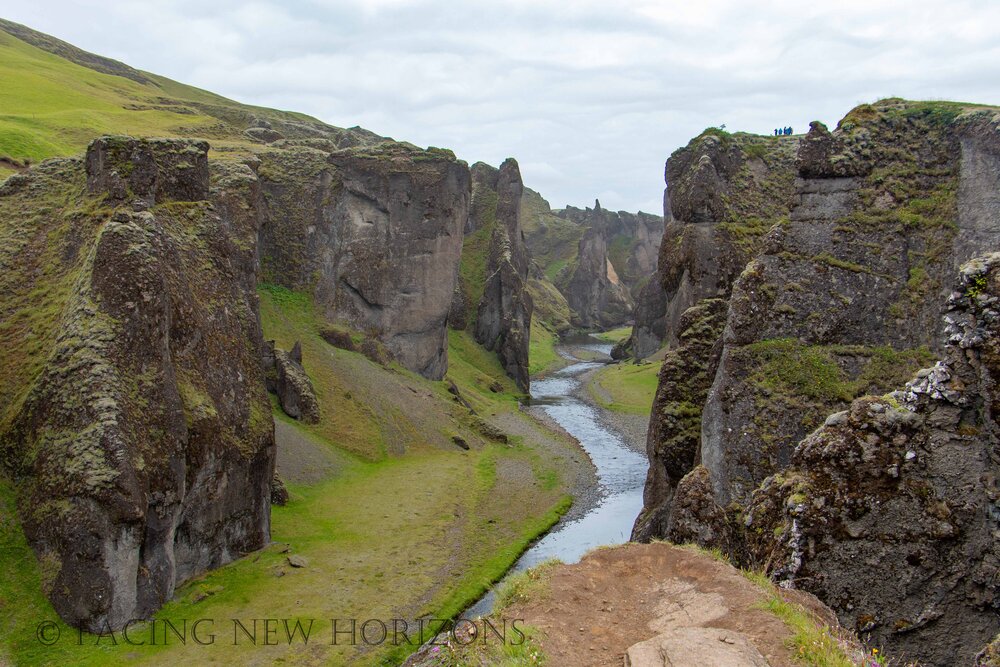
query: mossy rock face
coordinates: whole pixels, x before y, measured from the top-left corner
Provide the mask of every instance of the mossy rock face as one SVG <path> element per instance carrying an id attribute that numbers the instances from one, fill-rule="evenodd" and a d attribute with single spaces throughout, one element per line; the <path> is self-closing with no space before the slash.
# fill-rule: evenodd
<path id="1" fill-rule="evenodd" d="M 992 605 L 998 593 L 995 576 L 1000 550 L 994 536 L 998 465 L 990 453 L 996 448 L 996 413 L 982 406 L 996 404 L 996 379 L 1000 371 L 1000 312 L 1000 255 L 994 254 L 965 265 L 947 306 L 941 362 L 915 373 L 910 381 L 887 397 L 861 397 L 830 417 L 796 447 L 785 470 L 764 480 L 744 511 L 745 539 L 751 562 L 771 568 L 773 576 L 816 594 L 836 611 L 842 623 L 868 635 L 890 655 L 922 664 L 971 664 L 977 652 L 1000 631 Z"/>
<path id="2" fill-rule="evenodd" d="M 799 147 L 797 201 L 788 216 L 764 235 L 758 255 L 743 269 L 732 290 L 725 350 L 706 410 L 704 444 L 719 502 L 746 502 L 753 489 L 768 475 L 787 466 L 796 443 L 818 426 L 829 412 L 844 409 L 849 401 L 866 392 L 883 393 L 941 349 L 940 295 L 948 292 L 949 277 L 969 253 L 998 242 L 974 221 L 1000 184 L 1000 170 L 992 175 L 970 169 L 1000 148 L 993 115 L 976 112 L 960 115 L 953 104 L 942 106 L 887 100 L 850 114 L 833 133 L 815 123 Z"/>
<path id="3" fill-rule="evenodd" d="M 721 335 L 726 319 L 727 303 L 722 299 L 706 299 L 686 311 L 681 319 L 680 345 L 667 352 L 660 370 L 659 382 L 653 404 L 647 441 L 647 454 L 650 464 L 644 495 L 644 507 L 633 528 L 632 540 L 647 541 L 656 538 L 672 539 L 669 525 L 670 509 L 678 483 L 697 465 L 701 436 L 702 409 L 714 376 L 721 349 Z"/>
<path id="4" fill-rule="evenodd" d="M 45 233 L 27 237 L 20 248 L 4 249 L 40 257 L 52 246 L 61 250 L 46 271 L 25 273 L 20 291 L 40 297 L 34 302 L 21 301 L 16 290 L 0 315 L 3 337 L 18 336 L 22 318 L 48 312 L 50 319 L 36 322 L 35 335 L 44 345 L 13 365 L 3 383 L 5 413 L 0 436 L 6 462 L 21 478 L 19 503 L 27 537 L 49 573 L 47 591 L 55 609 L 67 622 L 96 631 L 149 615 L 171 597 L 178 583 L 265 544 L 269 538 L 269 494 L 274 462 L 273 429 L 261 365 L 261 344 L 255 296 L 255 243 L 260 219 L 246 214 L 222 218 L 207 202 L 176 199 L 209 193 L 208 169 L 176 169 L 165 179 L 162 165 L 194 164 L 205 156 L 204 144 L 116 139 L 93 144 L 86 165 L 116 165 L 112 171 L 123 173 L 120 157 L 156 176 L 152 181 L 125 178 L 132 196 L 151 195 L 154 205 L 146 210 L 107 206 L 119 201 L 114 193 L 94 190 L 103 179 L 90 179 L 90 194 L 83 194 L 84 165 L 79 161 L 40 168 L 19 191 L 0 197 L 0 217 L 4 234 L 17 224 L 7 211 L 43 211 L 49 221 Z M 227 212 L 233 203 L 220 195 L 218 211 Z"/>
<path id="5" fill-rule="evenodd" d="M 735 282 L 748 263 L 763 248 L 766 236 L 775 227 L 786 223 L 795 201 L 795 157 L 800 137 L 765 137 L 741 133 L 731 134 L 716 130 L 707 131 L 671 155 L 667 162 L 665 174 L 667 186 L 665 208 L 670 214 L 659 250 L 658 270 L 654 280 L 661 290 L 647 289 L 636 309 L 636 328 L 633 345 L 639 358 L 659 349 L 654 342 L 656 337 L 676 345 L 679 321 L 685 310 L 704 298 L 728 297 Z"/>
<path id="6" fill-rule="evenodd" d="M 88 148 L 86 162 L 88 191 L 107 197 L 110 203 L 121 203 L 128 199 L 137 199 L 149 205 L 171 201 L 198 201 L 207 199 L 209 190 L 208 165 L 208 143 L 203 141 L 168 139 L 139 139 L 121 136 L 95 138 Z"/>
<path id="7" fill-rule="evenodd" d="M 462 249 L 462 230 L 468 216 L 470 181 L 468 167 L 447 150 L 423 149 L 391 142 L 332 151 L 305 146 L 282 148 L 278 142 L 260 153 L 257 171 L 263 198 L 261 246 L 262 270 L 265 281 L 290 289 L 311 292 L 327 320 L 374 335 L 402 365 L 429 378 L 440 379 L 447 368 L 447 319 L 455 288 L 455 271 Z"/>

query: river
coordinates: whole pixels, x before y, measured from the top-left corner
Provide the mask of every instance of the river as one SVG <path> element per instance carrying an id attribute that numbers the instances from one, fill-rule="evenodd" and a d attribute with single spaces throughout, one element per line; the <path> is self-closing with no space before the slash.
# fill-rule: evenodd
<path id="1" fill-rule="evenodd" d="M 642 493 L 648 465 L 645 456 L 630 449 L 621 435 L 601 420 L 593 404 L 580 398 L 588 396 L 586 391 L 580 391 L 583 376 L 589 371 L 602 366 L 603 362 L 581 361 L 569 354 L 569 349 L 586 349 L 606 356 L 610 354 L 611 345 L 592 339 L 571 348 L 560 348 L 560 354 L 576 362 L 542 379 L 533 380 L 531 386 L 531 404 L 543 410 L 564 429 L 578 440 L 596 467 L 600 500 L 583 515 L 571 521 L 560 521 L 542 538 L 526 550 L 507 574 L 528 569 L 548 559 L 556 558 L 565 563 L 576 563 L 587 552 L 599 546 L 628 542 L 633 523 L 642 508 Z M 493 607 L 494 594 L 492 589 L 462 615 L 471 618 L 489 613 Z"/>

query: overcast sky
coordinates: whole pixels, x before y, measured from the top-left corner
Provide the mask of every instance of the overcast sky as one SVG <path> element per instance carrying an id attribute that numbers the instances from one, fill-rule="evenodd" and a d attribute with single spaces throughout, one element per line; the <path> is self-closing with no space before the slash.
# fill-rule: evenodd
<path id="1" fill-rule="evenodd" d="M 496 165 L 509 155 L 518 159 L 526 184 L 542 193 L 554 207 L 591 205 L 596 196 L 608 208 L 661 212 L 663 164 L 670 153 L 708 126 L 770 134 L 775 126 L 791 125 L 798 133 L 816 118 L 832 126 L 854 105 L 890 96 L 1000 103 L 1000 1 L 856 0 L 777 2 L 606 0 L 491 0 L 301 0 L 297 1 L 169 0 L 66 0 L 26 2 L 0 1 L 1 15 L 128 64 L 250 103 L 305 112 L 338 126 L 360 125 L 378 133 L 417 144 L 449 147 L 469 163 L 480 160 Z"/>

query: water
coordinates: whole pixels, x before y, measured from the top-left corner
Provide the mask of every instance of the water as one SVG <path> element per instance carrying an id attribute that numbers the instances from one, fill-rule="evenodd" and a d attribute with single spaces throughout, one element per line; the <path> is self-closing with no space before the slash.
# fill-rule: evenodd
<path id="1" fill-rule="evenodd" d="M 507 574 L 525 570 L 553 557 L 567 563 L 576 563 L 588 551 L 598 546 L 623 543 L 628 540 L 634 520 L 642 508 L 642 494 L 647 468 L 647 458 L 628 448 L 620 435 L 600 422 L 594 407 L 572 396 L 580 384 L 582 374 L 603 364 L 596 362 L 579 362 L 571 365 L 544 379 L 533 381 L 531 386 L 532 404 L 538 405 L 564 429 L 578 440 L 597 468 L 598 484 L 602 497 L 595 507 L 574 521 L 561 522 L 523 554 Z M 492 609 L 494 597 L 492 590 L 462 615 L 473 618 L 487 613 Z M 581 345 L 576 345 L 607 356 L 612 346 L 590 340 Z"/>

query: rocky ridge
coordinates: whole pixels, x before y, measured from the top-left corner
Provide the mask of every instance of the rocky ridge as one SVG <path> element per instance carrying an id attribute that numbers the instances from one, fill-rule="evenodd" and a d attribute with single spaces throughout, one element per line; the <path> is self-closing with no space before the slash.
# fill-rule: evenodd
<path id="1" fill-rule="evenodd" d="M 497 199 L 495 216 L 485 268 L 486 273 L 482 296 L 477 309 L 475 339 L 487 349 L 495 351 L 508 374 L 514 379 L 521 390 L 527 392 L 529 388 L 528 353 L 533 302 L 526 286 L 530 260 L 520 225 L 520 204 L 523 187 L 517 161 L 508 158 L 501 166 L 497 175 L 495 189 Z"/>
<path id="2" fill-rule="evenodd" d="M 677 343 L 678 322 L 685 310 L 704 298 L 728 297 L 734 283 L 746 264 L 758 251 L 765 232 L 788 215 L 794 196 L 794 161 L 799 139 L 795 136 L 770 138 L 710 129 L 670 156 L 665 167 L 664 215 L 665 225 L 654 279 L 645 284 L 638 295 L 633 333 L 616 355 L 643 359 L 659 349 L 665 343 Z"/>
<path id="3" fill-rule="evenodd" d="M 180 140 L 139 140 L 115 137 L 93 141 L 85 160 L 55 160 L 5 182 L 0 190 L 1 215 L 8 221 L 15 212 L 27 221 L 15 243 L 5 243 L 4 264 L 12 269 L 2 317 L 7 344 L 26 336 L 26 355 L 10 362 L 2 385 L 9 400 L 0 431 L 4 461 L 20 480 L 19 507 L 26 534 L 42 565 L 44 588 L 57 612 L 68 622 L 95 632 L 118 627 L 130 619 L 148 616 L 171 597 L 178 583 L 265 545 L 269 539 L 269 496 L 275 456 L 273 428 L 261 364 L 262 342 L 257 312 L 255 248 L 259 219 L 229 209 L 224 196 L 210 190 L 206 143 Z M 233 189 L 251 190 L 249 171 L 230 174 Z M 30 297 L 39 287 L 55 295 L 44 310 Z M 30 329 L 10 328 L 11 323 L 33 311 Z M 43 215 L 61 195 L 68 203 L 51 216 Z"/>
<path id="4" fill-rule="evenodd" d="M 742 522 L 756 489 L 812 449 L 797 444 L 831 413 L 849 406 L 851 399 L 892 389 L 945 348 L 938 324 L 942 302 L 955 268 L 974 253 L 997 245 L 996 230 L 990 221 L 997 207 L 997 120 L 995 111 L 947 103 L 917 103 L 888 100 L 854 109 L 833 132 L 816 123 L 800 142 L 796 159 L 794 204 L 755 243 L 755 253 L 734 281 L 724 333 L 702 353 L 703 363 L 719 361 L 706 398 L 700 385 L 684 396 L 658 397 L 652 414 L 659 415 L 688 398 L 700 408 L 699 451 L 684 478 L 653 476 L 653 469 L 687 457 L 692 447 L 680 423 L 663 428 L 662 419 L 653 419 L 648 449 L 653 454 L 646 506 L 636 526 L 635 538 L 665 537 L 720 547 L 742 562 L 755 563 L 762 553 Z M 945 653 L 929 648 L 933 628 L 924 633 L 871 625 L 841 592 L 853 588 L 845 559 L 815 591 L 858 630 L 874 631 L 904 654 L 941 664 Z M 710 177 L 694 200 L 682 198 L 673 209 L 695 218 L 716 215 L 717 203 L 737 200 L 713 197 Z M 872 618 L 889 618 L 900 599 L 874 586 L 865 606 Z M 987 632 L 973 613 L 951 606 L 956 619 L 967 613 L 972 628 L 961 640 L 966 651 Z M 948 577 L 946 559 L 926 561 L 921 580 Z M 709 274 L 707 289 L 718 290 L 718 275 Z M 904 617 L 914 624 L 921 615 L 908 610 Z"/>

